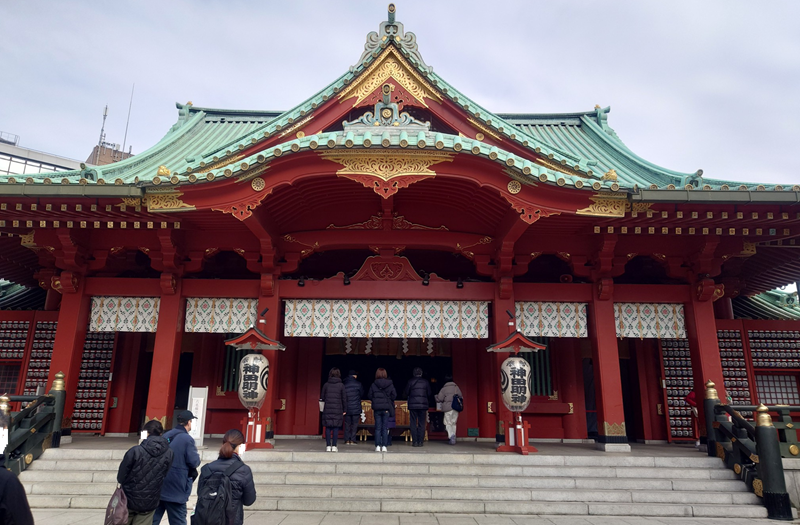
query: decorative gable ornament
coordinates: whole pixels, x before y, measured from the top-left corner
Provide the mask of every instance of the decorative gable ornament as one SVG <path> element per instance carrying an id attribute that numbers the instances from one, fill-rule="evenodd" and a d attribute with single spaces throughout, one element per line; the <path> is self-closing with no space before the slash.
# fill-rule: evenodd
<path id="1" fill-rule="evenodd" d="M 388 20 L 381 23 L 379 27 L 379 32 L 370 32 L 367 36 L 367 40 L 365 44 L 364 50 L 357 64 L 351 67 L 351 71 L 355 70 L 357 67 L 365 65 L 370 56 L 376 56 L 380 49 L 389 43 L 393 43 L 399 48 L 404 51 L 422 67 L 431 72 L 432 68 L 426 65 L 419 52 L 415 34 L 411 32 L 405 33 L 403 24 L 395 21 L 395 16 L 396 8 L 394 3 L 390 3 L 388 7 Z"/>
<path id="2" fill-rule="evenodd" d="M 382 86 L 382 100 L 375 104 L 373 112 L 367 111 L 359 118 L 350 122 L 344 121 L 343 126 L 345 132 L 354 129 L 384 131 L 378 128 L 388 127 L 393 131 L 399 131 L 403 129 L 414 132 L 423 131 L 430 131 L 430 123 L 417 120 L 405 112 L 400 112 L 398 104 L 391 101 L 391 95 L 395 88 L 393 84 L 387 83 Z"/>

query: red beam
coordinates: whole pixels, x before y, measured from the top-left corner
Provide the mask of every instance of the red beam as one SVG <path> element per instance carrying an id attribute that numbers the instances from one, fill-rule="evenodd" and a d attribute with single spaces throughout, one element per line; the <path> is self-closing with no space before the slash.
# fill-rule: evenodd
<path id="1" fill-rule="evenodd" d="M 614 302 L 640 302 L 645 303 L 649 302 L 666 303 L 685 303 L 691 301 L 691 291 L 689 285 L 615 285 L 613 297 Z"/>
<path id="2" fill-rule="evenodd" d="M 587 302 L 591 300 L 592 294 L 592 284 L 538 283 L 514 283 L 514 296 L 516 301 L 542 301 L 565 302 Z"/>
<path id="3" fill-rule="evenodd" d="M 184 297 L 215 297 L 238 298 L 255 298 L 259 296 L 259 291 L 260 281 L 257 279 L 248 280 L 194 279 L 183 279 L 183 293 Z"/>
<path id="4" fill-rule="evenodd" d="M 279 294 L 282 299 L 317 299 L 321 298 L 338 299 L 382 299 L 405 300 L 426 300 L 493 301 L 494 295 L 495 283 L 465 283 L 462 289 L 456 288 L 456 283 L 448 282 L 431 282 L 427 287 L 418 282 L 358 281 L 346 286 L 339 280 L 315 281 L 306 280 L 303 287 L 298 286 L 298 281 L 292 280 L 281 280 Z"/>
<path id="5" fill-rule="evenodd" d="M 86 279 L 85 294 L 91 296 L 111 295 L 118 296 L 147 297 L 156 297 L 161 296 L 160 279 L 113 278 L 105 278 L 95 277 Z"/>

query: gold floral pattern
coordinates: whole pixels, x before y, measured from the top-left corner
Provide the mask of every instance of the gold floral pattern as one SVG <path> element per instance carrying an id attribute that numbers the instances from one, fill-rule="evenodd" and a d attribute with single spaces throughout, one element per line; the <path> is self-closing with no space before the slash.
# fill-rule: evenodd
<path id="1" fill-rule="evenodd" d="M 340 103 L 355 96 L 356 100 L 353 106 L 357 106 L 390 78 L 395 80 L 417 100 L 427 108 L 426 98 L 441 102 L 441 98 L 433 87 L 415 72 L 405 59 L 390 46 L 385 53 L 383 57 L 379 59 L 362 74 L 360 79 L 342 91 L 339 95 Z"/>

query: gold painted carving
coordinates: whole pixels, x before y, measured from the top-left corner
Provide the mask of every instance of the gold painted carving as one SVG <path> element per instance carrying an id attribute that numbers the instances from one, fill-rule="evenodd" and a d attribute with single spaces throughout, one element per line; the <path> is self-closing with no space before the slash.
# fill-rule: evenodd
<path id="1" fill-rule="evenodd" d="M 552 161 L 546 157 L 539 156 L 539 157 L 535 159 L 536 163 L 558 172 L 583 178 L 585 179 L 590 178 L 588 174 L 576 170 L 571 167 Z"/>
<path id="2" fill-rule="evenodd" d="M 472 245 L 463 246 L 459 243 L 456 244 L 456 249 L 460 251 L 462 255 L 466 257 L 471 260 L 474 258 L 474 252 L 468 249 L 479 245 L 485 245 L 491 243 L 493 239 L 489 236 L 485 236 L 475 243 L 471 244 Z"/>
<path id="3" fill-rule="evenodd" d="M 441 103 L 441 98 L 433 87 L 417 73 L 415 69 L 390 45 L 380 58 L 379 58 L 359 77 L 357 81 L 340 92 L 338 99 L 342 102 L 355 96 L 356 100 L 353 106 L 357 106 L 390 78 L 395 80 L 410 94 L 426 107 L 425 97 Z"/>
<path id="4" fill-rule="evenodd" d="M 604 422 L 604 436 L 626 436 L 626 427 L 624 422 L 620 423 L 612 423 Z"/>
<path id="5" fill-rule="evenodd" d="M 445 231 L 450 231 L 447 227 L 443 225 L 436 227 L 431 227 L 410 222 L 401 215 L 394 214 L 392 218 L 392 229 L 397 230 L 422 230 Z M 345 229 L 354 230 L 358 229 L 369 230 L 378 230 L 383 229 L 383 219 L 379 214 L 371 217 L 366 221 L 344 226 L 337 226 L 331 223 L 326 229 Z"/>
<path id="6" fill-rule="evenodd" d="M 170 189 L 159 191 L 149 191 L 146 195 L 141 198 L 122 198 L 122 203 L 115 205 L 121 208 L 130 206 L 135 208 L 145 206 L 149 212 L 166 212 L 187 211 L 194 210 L 195 207 L 185 203 L 180 198 L 184 193 Z"/>
<path id="7" fill-rule="evenodd" d="M 297 239 L 289 234 L 283 236 L 283 240 L 289 243 L 296 243 L 308 247 L 300 252 L 301 257 L 305 257 L 312 254 L 315 250 L 319 248 L 319 243 L 315 241 L 313 245 L 302 242 Z"/>
<path id="8" fill-rule="evenodd" d="M 515 180 L 513 180 L 508 182 L 507 188 L 509 192 L 513 194 L 517 194 L 521 192 L 522 186 L 520 182 Z"/>
<path id="9" fill-rule="evenodd" d="M 160 165 L 162 166 L 159 166 L 157 172 L 157 176 L 164 176 L 169 177 L 171 172 L 164 165 Z"/>
<path id="10" fill-rule="evenodd" d="M 27 234 L 19 235 L 20 239 L 20 244 L 24 247 L 33 249 L 37 247 L 34 240 L 35 230 L 33 230 Z"/>
<path id="11" fill-rule="evenodd" d="M 241 173 L 237 178 L 236 183 L 245 182 L 254 178 L 266 171 L 270 167 L 269 164 L 263 164 L 256 167 L 252 167 L 248 170 Z"/>
<path id="12" fill-rule="evenodd" d="M 757 478 L 753 480 L 753 490 L 756 495 L 760 497 L 763 497 L 763 483 L 761 479 Z"/>
<path id="13" fill-rule="evenodd" d="M 611 169 L 603 175 L 602 180 L 614 181 L 618 181 L 618 176 L 616 171 L 613 169 Z"/>
<path id="14" fill-rule="evenodd" d="M 419 152 L 409 151 L 401 153 L 397 152 L 390 153 L 366 151 L 340 151 L 333 153 L 321 153 L 322 158 L 341 164 L 345 167 L 337 171 L 337 175 L 356 175 L 363 174 L 375 176 L 385 181 L 402 176 L 413 175 L 436 176 L 435 172 L 429 169 L 431 165 L 443 162 L 452 162 L 454 154 L 442 152 Z"/>
<path id="15" fill-rule="evenodd" d="M 580 215 L 604 217 L 624 217 L 626 209 L 627 201 L 626 197 L 622 195 L 597 194 L 589 199 L 594 203 L 585 208 L 577 210 L 575 214 Z"/>
<path id="16" fill-rule="evenodd" d="M 236 155 L 229 157 L 224 158 L 214 162 L 199 169 L 198 172 L 204 174 L 221 167 L 236 162 L 245 156 L 242 154 L 236 154 Z"/>
<path id="17" fill-rule="evenodd" d="M 487 135 L 488 135 L 501 142 L 503 141 L 499 134 L 496 133 L 483 124 L 472 118 L 467 118 L 468 122 L 474 127 L 480 130 Z M 476 140 L 483 141 L 485 137 L 481 136 L 480 137 L 476 136 Z"/>
<path id="18" fill-rule="evenodd" d="M 255 191 L 262 191 L 266 186 L 266 184 L 263 178 L 257 177 L 252 180 L 251 185 L 252 189 Z"/>
<path id="19" fill-rule="evenodd" d="M 340 164 L 344 167 L 337 171 L 337 176 L 347 178 L 360 183 L 365 187 L 371 188 L 379 195 L 384 198 L 394 195 L 400 188 L 404 188 L 415 182 L 435 176 L 435 172 L 430 169 L 431 165 L 443 162 L 452 162 L 454 154 L 442 152 L 408 151 L 396 152 L 360 151 L 339 151 L 320 154 L 321 158 Z"/>

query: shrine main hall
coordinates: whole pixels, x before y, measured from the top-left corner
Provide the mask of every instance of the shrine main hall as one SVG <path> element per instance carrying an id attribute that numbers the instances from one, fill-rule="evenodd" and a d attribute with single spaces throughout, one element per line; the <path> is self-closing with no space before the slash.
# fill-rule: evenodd
<path id="1" fill-rule="evenodd" d="M 400 393 L 398 427 L 402 427 L 403 387 L 418 366 L 437 392 L 450 374 L 465 394 L 458 439 L 496 440 L 511 417 L 500 396 L 500 365 L 509 353 L 486 351 L 517 333 L 543 346 L 537 352 L 521 352 L 532 368 L 531 401 L 521 416 L 531 425 L 531 438 L 575 442 L 594 440 L 602 449 L 624 450 L 629 442 L 695 441 L 695 430 L 685 398 L 693 389 L 702 400 L 705 381 L 715 381 L 721 398 L 735 404 L 799 404 L 800 326 L 796 318 L 746 316 L 776 288 L 799 280 L 800 261 L 795 240 L 800 233 L 800 186 L 733 182 L 662 168 L 634 154 L 610 126 L 608 106 L 571 113 L 496 113 L 477 104 L 437 74 L 423 59 L 414 34 L 405 30 L 390 5 L 388 19 L 369 35 L 356 64 L 327 86 L 296 85 L 296 92 L 316 93 L 284 112 L 217 109 L 177 103 L 177 122 L 149 150 L 112 164 L 56 173 L 0 175 L 0 278 L 22 287 L 0 300 L 0 393 L 32 394 L 64 372 L 67 396 L 64 426 L 72 432 L 127 436 L 152 417 L 172 425 L 174 411 L 187 407 L 189 387 L 208 387 L 206 435 L 240 427 L 246 414 L 237 396 L 239 360 L 249 351 L 224 344 L 254 326 L 286 349 L 265 352 L 271 368 L 263 414 L 268 417 L 268 437 L 320 435 L 319 394 L 331 367 L 356 371 L 366 390 L 379 367 L 385 368 Z M 432 406 L 429 439 L 444 439 L 436 411 Z"/>

